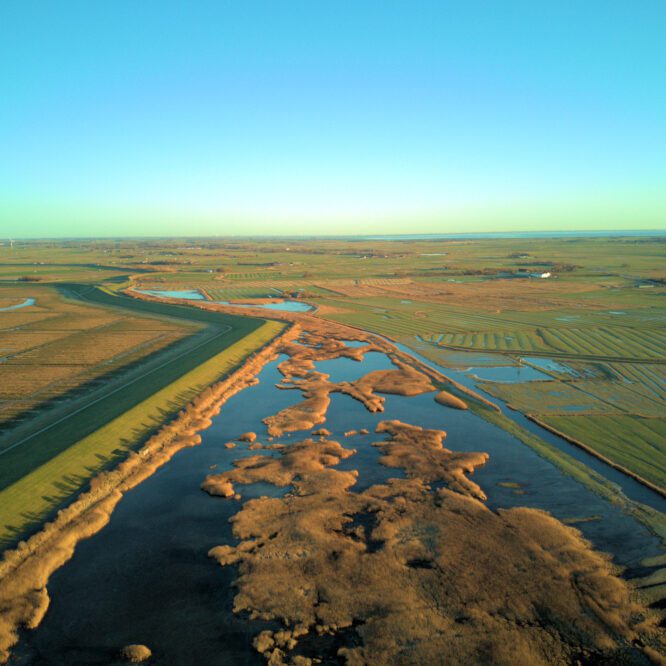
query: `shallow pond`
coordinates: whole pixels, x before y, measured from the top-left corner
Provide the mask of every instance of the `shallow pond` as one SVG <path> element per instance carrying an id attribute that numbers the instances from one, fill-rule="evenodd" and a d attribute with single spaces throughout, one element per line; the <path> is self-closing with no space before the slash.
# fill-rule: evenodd
<path id="1" fill-rule="evenodd" d="M 285 300 L 280 302 L 259 304 L 239 303 L 234 303 L 227 300 L 209 301 L 212 302 L 235 307 L 246 308 L 259 308 L 271 310 L 295 312 L 306 312 L 315 309 L 307 303 L 291 300 Z M 166 290 L 137 290 L 141 293 L 161 297 L 174 298 L 178 298 L 190 300 L 206 300 L 203 294 L 197 290 L 182 290 L 178 291 Z"/>
<path id="2" fill-rule="evenodd" d="M 364 347 L 368 345 L 368 342 L 361 340 L 342 340 L 343 343 L 348 347 L 357 348 Z"/>
<path id="3" fill-rule="evenodd" d="M 191 300 L 206 300 L 203 294 L 197 290 L 136 290 L 140 293 L 158 297 L 177 298 Z"/>
<path id="4" fill-rule="evenodd" d="M 369 372 L 380 370 L 393 370 L 397 368 L 385 354 L 378 352 L 367 352 L 364 356 L 364 361 L 360 362 L 353 359 L 343 358 L 315 362 L 315 370 L 329 375 L 329 381 L 333 382 L 350 381 L 354 381 L 360 378 Z"/>
<path id="5" fill-rule="evenodd" d="M 16 304 L 9 306 L 0 308 L 0 312 L 5 311 L 10 311 L 15 310 L 34 305 L 36 302 L 36 298 L 27 298 L 21 303 Z"/>
<path id="6" fill-rule="evenodd" d="M 471 367 L 467 369 L 467 373 L 482 381 L 486 381 L 508 383 L 518 383 L 530 381 L 545 381 L 553 379 L 550 376 L 529 366 L 521 365 L 515 366 L 501 366 L 479 367 Z"/>
<path id="7" fill-rule="evenodd" d="M 257 304 L 237 303 L 226 301 L 214 301 L 218 303 L 235 307 L 248 308 L 259 308 L 277 311 L 300 312 L 306 312 L 315 309 L 307 303 L 291 300 L 285 300 L 281 302 Z"/>
<path id="8" fill-rule="evenodd" d="M 224 444 L 249 430 L 257 433 L 259 442 L 267 442 L 267 431 L 261 419 L 303 399 L 300 391 L 275 389 L 282 377 L 276 369 L 283 356 L 262 369 L 259 383 L 230 398 L 209 429 L 202 432 L 202 445 L 178 452 L 166 466 L 124 496 L 104 530 L 78 545 L 73 559 L 53 575 L 48 587 L 53 601 L 39 629 L 24 633 L 15 664 L 113 664 L 119 648 L 129 643 L 144 643 L 153 650 L 156 664 L 264 664 L 251 645 L 252 636 L 272 625 L 232 614 L 235 567 L 222 568 L 206 556 L 210 547 L 233 542 L 229 519 L 240 507 L 236 501 L 210 497 L 198 488 L 208 472 L 229 469 L 234 459 L 254 454 L 275 455 L 272 451 L 249 451 L 245 443 L 228 450 Z M 644 557 L 659 553 L 659 543 L 643 526 L 566 475 L 509 434 L 468 412 L 444 408 L 434 401 L 434 392 L 412 397 L 386 395 L 385 412 L 372 414 L 349 396 L 333 393 L 325 425 L 342 445 L 358 452 L 338 465 L 338 469 L 360 470 L 355 492 L 404 474 L 378 463 L 379 451 L 370 444 L 383 436 L 372 433 L 381 420 L 394 419 L 448 431 L 445 446 L 457 451 L 488 451 L 491 459 L 472 476 L 487 494 L 490 508 L 528 506 L 547 510 L 562 519 L 599 517 L 578 526 L 597 548 L 612 553 L 618 563 L 635 567 Z M 345 359 L 317 363 L 339 381 L 356 379 L 360 371 L 393 366 L 384 354 L 370 354 L 363 364 Z M 287 491 L 265 484 L 238 487 L 244 500 L 262 495 L 278 496 Z M 304 438 L 309 432 L 298 432 L 273 440 L 286 443 Z M 368 428 L 370 434 L 344 436 L 346 431 Z"/>

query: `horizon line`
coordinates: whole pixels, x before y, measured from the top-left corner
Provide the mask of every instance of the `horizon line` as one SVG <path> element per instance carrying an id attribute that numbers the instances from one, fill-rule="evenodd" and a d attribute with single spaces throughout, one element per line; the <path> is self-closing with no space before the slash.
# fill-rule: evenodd
<path id="1" fill-rule="evenodd" d="M 585 235 L 590 236 L 618 236 L 625 237 L 657 235 L 666 235 L 666 226 L 656 229 L 615 229 L 600 230 L 596 229 L 564 230 L 528 230 L 445 232 L 394 233 L 318 234 L 213 234 L 117 235 L 65 236 L 50 236 L 28 237 L 6 236 L 0 237 L 0 242 L 10 241 L 17 242 L 61 241 L 126 239 L 139 240 L 180 239 L 222 239 L 226 238 L 249 239 L 374 239 L 382 240 L 395 239 L 422 239 L 501 236 L 537 236 L 545 237 L 556 236 L 561 237 Z"/>

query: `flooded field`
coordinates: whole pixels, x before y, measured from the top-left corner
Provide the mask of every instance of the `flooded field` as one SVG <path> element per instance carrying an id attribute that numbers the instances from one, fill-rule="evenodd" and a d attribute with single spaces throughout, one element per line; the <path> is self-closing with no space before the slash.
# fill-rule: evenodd
<path id="1" fill-rule="evenodd" d="M 543 381 L 551 378 L 547 375 L 529 366 L 518 365 L 514 366 L 494 366 L 478 368 L 474 367 L 467 368 L 467 372 L 479 380 L 486 381 L 516 383 L 530 381 Z"/>
<path id="2" fill-rule="evenodd" d="M 178 452 L 166 466 L 124 496 L 105 529 L 79 545 L 72 560 L 54 574 L 48 584 L 52 602 L 40 627 L 23 633 L 12 664 L 113 664 L 121 647 L 134 642 L 150 646 L 157 664 L 260 664 L 266 662 L 252 645 L 252 638 L 264 629 L 277 630 L 281 624 L 233 613 L 237 567 L 221 567 L 206 554 L 214 546 L 238 544 L 228 520 L 251 499 L 264 496 L 279 498 L 291 489 L 263 482 L 241 486 L 242 500 L 212 498 L 199 488 L 206 475 L 232 469 L 234 461 L 253 455 L 278 456 L 278 449 L 259 449 L 237 440 L 245 432 L 255 432 L 259 443 L 289 446 L 316 431 L 289 432 L 271 439 L 263 419 L 303 400 L 300 389 L 278 390 L 275 385 L 283 379 L 277 366 L 288 358 L 283 355 L 263 367 L 257 384 L 230 398 L 203 436 L 201 445 Z M 433 391 L 409 397 L 385 393 L 384 411 L 373 413 L 347 394 L 331 393 L 325 424 L 331 439 L 355 451 L 335 465 L 336 471 L 358 470 L 358 476 L 350 491 L 357 494 L 391 479 L 405 478 L 402 469 L 379 464 L 380 450 L 371 444 L 387 437 L 374 431 L 380 422 L 391 419 L 447 432 L 446 447 L 456 452 L 488 452 L 489 460 L 471 475 L 487 496 L 487 506 L 494 510 L 521 506 L 546 510 L 559 519 L 574 522 L 596 549 L 609 553 L 616 564 L 638 571 L 644 558 L 662 554 L 659 542 L 644 526 L 563 473 L 511 435 L 467 411 L 445 408 L 435 402 Z M 345 357 L 315 362 L 315 371 L 328 374 L 331 382 L 353 382 L 369 372 L 389 370 L 395 367 L 384 353 L 368 351 L 362 363 Z"/>

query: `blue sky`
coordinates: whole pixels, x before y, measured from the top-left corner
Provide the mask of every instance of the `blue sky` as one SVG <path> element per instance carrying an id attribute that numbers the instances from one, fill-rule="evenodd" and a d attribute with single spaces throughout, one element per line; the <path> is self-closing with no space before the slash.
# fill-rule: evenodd
<path id="1" fill-rule="evenodd" d="M 0 217 L 0 235 L 27 236 L 194 233 L 377 233 L 533 229 L 666 228 L 666 2 L 418 2 L 317 2 L 148 2 L 39 2 L 6 0 L 0 7 Z"/>

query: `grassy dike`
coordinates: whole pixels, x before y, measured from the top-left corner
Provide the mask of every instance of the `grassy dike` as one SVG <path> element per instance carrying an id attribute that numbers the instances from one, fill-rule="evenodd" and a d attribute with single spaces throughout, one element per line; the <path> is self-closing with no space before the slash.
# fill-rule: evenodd
<path id="1" fill-rule="evenodd" d="M 47 517 L 66 500 L 82 489 L 95 474 L 126 456 L 129 451 L 135 449 L 171 415 L 186 404 L 206 387 L 238 367 L 246 358 L 269 342 L 283 330 L 286 325 L 275 321 L 266 321 L 263 325 L 154 393 L 35 469 L 0 492 L 0 548 L 5 548 Z"/>

